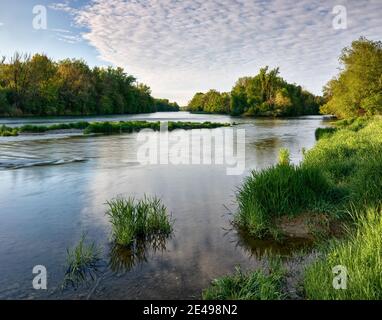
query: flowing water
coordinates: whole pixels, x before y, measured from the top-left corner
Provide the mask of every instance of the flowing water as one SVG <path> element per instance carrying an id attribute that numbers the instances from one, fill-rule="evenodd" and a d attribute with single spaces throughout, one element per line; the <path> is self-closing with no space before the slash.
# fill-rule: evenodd
<path id="1" fill-rule="evenodd" d="M 217 115 L 198 115 L 181 112 L 130 116 L 98 117 L 83 119 L 91 121 L 108 120 L 156 120 L 237 122 L 235 129 L 245 129 L 246 138 L 245 151 L 245 171 L 240 175 L 227 175 L 226 166 L 219 164 L 184 164 L 180 165 L 142 164 L 137 160 L 137 151 L 141 143 L 137 139 L 138 134 L 130 134 L 106 136 L 79 136 L 75 134 L 55 134 L 12 137 L 0 137 L 0 298 L 33 299 L 67 298 L 162 299 L 199 298 L 202 290 L 216 277 L 232 272 L 239 264 L 244 270 L 256 268 L 263 253 L 269 250 L 286 255 L 293 248 L 302 244 L 293 242 L 282 245 L 267 241 L 253 241 L 237 233 L 231 224 L 232 212 L 236 209 L 235 198 L 236 189 L 252 169 L 260 169 L 274 164 L 277 160 L 278 150 L 283 147 L 290 149 L 292 162 L 297 163 L 302 159 L 302 150 L 311 148 L 315 144 L 314 132 L 316 128 L 325 125 L 322 117 L 315 116 L 285 119 L 248 119 Z M 159 196 L 174 218 L 174 232 L 170 238 L 151 243 L 141 243 L 135 252 L 114 248 L 110 242 L 110 225 L 105 214 L 105 201 L 120 195 L 141 197 L 145 194 Z M 75 246 L 83 233 L 102 248 L 103 255 L 98 279 L 76 290 L 69 289 L 62 292 L 59 288 L 65 273 L 66 249 Z M 17 126 L 28 123 L 41 124 L 78 121 L 78 118 L 36 119 L 0 119 L 0 125 Z M 45 265 L 48 273 L 48 290 L 35 290 L 32 286 L 32 270 L 35 265 Z M 208 134 L 210 130 L 203 130 L 201 134 Z"/>

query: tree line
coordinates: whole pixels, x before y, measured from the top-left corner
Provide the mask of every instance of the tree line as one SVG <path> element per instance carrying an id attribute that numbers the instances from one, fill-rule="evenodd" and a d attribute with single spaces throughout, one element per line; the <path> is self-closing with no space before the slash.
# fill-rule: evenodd
<path id="1" fill-rule="evenodd" d="M 166 99 L 156 99 L 152 97 L 150 88 L 146 85 L 137 82 L 136 78 L 128 74 L 121 68 L 102 68 L 98 67 L 90 68 L 85 61 L 76 59 L 67 59 L 56 62 L 43 54 L 36 54 L 32 56 L 17 53 L 7 61 L 6 58 L 0 59 L 0 115 L 5 116 L 85 115 L 114 114 L 125 114 L 144 113 L 160 111 L 179 111 L 179 106 L 175 103 L 171 103 Z"/>
<path id="2" fill-rule="evenodd" d="M 211 90 L 206 93 L 196 93 L 186 108 L 192 112 L 223 113 L 234 115 L 263 116 L 289 116 L 319 114 L 319 110 L 324 101 L 322 97 L 316 96 L 297 85 L 287 83 L 284 79 L 279 76 L 279 68 L 271 69 L 267 67 L 259 69 L 260 71 L 255 77 L 243 77 L 238 80 L 229 94 L 225 92 L 221 93 L 215 90 Z"/>
<path id="3" fill-rule="evenodd" d="M 382 41 L 372 41 L 362 37 L 343 50 L 339 58 L 342 67 L 340 73 L 327 84 L 324 88 L 324 96 L 327 102 L 321 109 L 322 113 L 335 115 L 339 118 L 352 118 L 365 115 L 370 116 L 382 113 Z"/>

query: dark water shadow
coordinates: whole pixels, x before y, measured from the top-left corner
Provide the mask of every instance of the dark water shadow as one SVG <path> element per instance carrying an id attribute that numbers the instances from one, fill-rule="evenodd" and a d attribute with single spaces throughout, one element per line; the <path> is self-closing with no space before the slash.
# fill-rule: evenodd
<path id="1" fill-rule="evenodd" d="M 117 273 L 126 272 L 130 271 L 133 267 L 141 263 L 144 263 L 148 261 L 148 257 L 150 253 L 154 254 L 160 252 L 164 252 L 166 249 L 166 244 L 170 237 L 166 235 L 155 235 L 155 236 L 140 238 L 135 240 L 132 244 L 128 246 L 124 246 L 114 243 L 111 245 L 109 255 L 109 267 L 112 271 Z"/>
<path id="2" fill-rule="evenodd" d="M 244 230 L 236 230 L 236 246 L 241 248 L 245 251 L 251 256 L 258 258 L 260 258 L 271 255 L 275 255 L 282 256 L 286 257 L 291 256 L 295 253 L 305 249 L 311 248 L 314 244 L 311 239 L 303 238 L 296 238 L 286 237 L 280 240 L 277 240 L 270 238 L 259 239 L 252 236 Z"/>

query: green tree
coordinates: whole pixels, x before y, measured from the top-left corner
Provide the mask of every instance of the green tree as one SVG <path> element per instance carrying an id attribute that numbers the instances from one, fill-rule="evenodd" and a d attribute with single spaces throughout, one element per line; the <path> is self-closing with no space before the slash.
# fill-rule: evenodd
<path id="1" fill-rule="evenodd" d="M 328 101 L 321 109 L 321 113 L 333 114 L 340 118 L 347 118 L 366 114 L 370 115 L 377 114 L 382 112 L 382 101 L 381 97 L 382 87 L 382 41 L 372 41 L 365 38 L 360 38 L 352 43 L 351 46 L 344 49 L 339 59 L 342 66 L 342 70 L 338 76 L 330 81 L 324 88 L 324 96 Z"/>

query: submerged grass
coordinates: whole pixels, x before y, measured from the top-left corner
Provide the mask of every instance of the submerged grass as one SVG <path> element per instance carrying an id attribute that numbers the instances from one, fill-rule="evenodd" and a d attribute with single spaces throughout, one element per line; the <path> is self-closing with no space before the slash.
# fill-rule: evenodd
<path id="1" fill-rule="evenodd" d="M 68 249 L 67 252 L 66 270 L 62 287 L 63 288 L 70 286 L 76 287 L 82 283 L 88 281 L 90 277 L 90 279 L 94 279 L 98 270 L 101 253 L 101 251 L 94 242 L 89 245 L 85 244 L 85 235 L 83 235 L 80 240 L 78 244 L 72 249 Z"/>
<path id="2" fill-rule="evenodd" d="M 125 198 L 117 198 L 107 202 L 108 209 L 106 213 L 107 214 L 112 225 L 112 232 L 115 243 L 121 245 L 127 246 L 130 245 L 139 238 L 149 238 L 156 235 L 169 235 L 172 231 L 172 222 L 170 217 L 167 213 L 167 209 L 162 203 L 160 199 L 155 197 L 151 198 L 146 196 L 143 199 L 137 200 L 133 198 L 123 199 Z"/>
<path id="3" fill-rule="evenodd" d="M 360 299 L 365 300 L 367 299 L 378 300 L 382 299 L 382 214 L 381 207 L 370 207 L 365 212 L 359 211 L 353 216 L 356 226 L 356 230 L 352 231 L 345 240 L 336 240 L 329 245 L 323 257 L 306 268 L 304 279 L 304 286 L 307 299 L 317 299 L 321 300 L 326 299 L 334 300 L 341 299 Z M 340 290 L 333 289 L 333 275 L 332 268 L 338 265 L 345 266 L 347 273 L 347 278 L 346 289 Z"/>
<path id="4" fill-rule="evenodd" d="M 205 289 L 202 294 L 202 298 L 205 300 L 280 300 L 285 298 L 282 288 L 284 283 L 283 278 L 284 273 L 280 263 L 274 264 L 268 274 L 261 270 L 251 271 L 253 272 L 243 273 L 240 268 L 236 268 L 236 273 L 232 275 L 222 277 L 214 280 L 209 288 Z"/>

